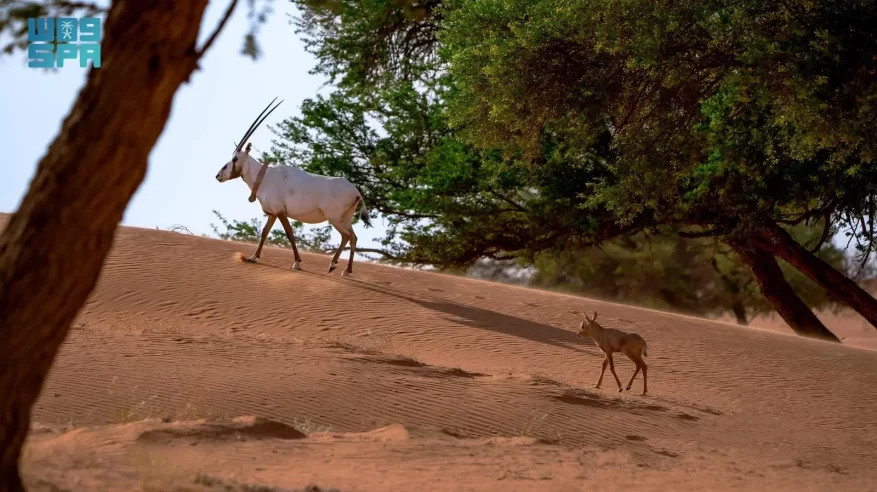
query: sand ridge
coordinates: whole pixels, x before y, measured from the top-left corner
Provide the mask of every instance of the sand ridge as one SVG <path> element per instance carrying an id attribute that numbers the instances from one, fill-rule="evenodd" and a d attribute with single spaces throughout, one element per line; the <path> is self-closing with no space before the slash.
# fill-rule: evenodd
<path id="1" fill-rule="evenodd" d="M 83 483 L 185 483 L 194 490 L 210 485 L 189 483 L 201 472 L 227 483 L 260 483 L 293 489 L 312 483 L 344 490 L 385 490 L 393 484 L 417 484 L 412 490 L 506 490 L 513 482 L 528 490 L 618 490 L 642 483 L 679 489 L 752 488 L 815 490 L 829 484 L 860 488 L 877 480 L 877 390 L 868 382 L 877 369 L 877 352 L 597 301 L 443 275 L 358 263 L 354 279 L 325 274 L 327 256 L 303 254 L 302 272 L 291 272 L 292 252 L 266 247 L 260 265 L 236 262 L 236 252 L 250 253 L 254 246 L 147 229 L 121 228 L 99 283 L 64 345 L 34 412 L 34 420 L 56 431 L 35 433 L 24 466 L 33 486 L 38 478 L 74 490 L 87 490 L 72 481 L 78 475 Z M 582 312 L 598 310 L 604 326 L 639 332 L 649 342 L 650 396 L 640 397 L 641 377 L 630 392 L 591 388 L 601 370 L 599 349 L 573 336 Z M 146 427 L 196 426 L 203 417 L 225 422 L 249 414 L 308 435 L 303 438 L 216 439 L 164 433 L 162 439 L 139 439 Z M 153 466 L 110 467 L 148 449 L 178 465 L 181 482 Z M 378 440 L 349 436 L 390 427 L 402 438 Z M 634 368 L 630 362 L 617 357 L 618 375 L 625 382 Z M 208 458 L 213 453 L 238 457 L 220 466 Z M 455 481 L 447 479 L 442 463 L 453 465 Z"/>

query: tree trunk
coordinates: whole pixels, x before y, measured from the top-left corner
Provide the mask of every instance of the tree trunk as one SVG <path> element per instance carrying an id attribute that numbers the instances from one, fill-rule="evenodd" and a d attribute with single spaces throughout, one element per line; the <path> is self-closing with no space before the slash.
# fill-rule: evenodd
<path id="1" fill-rule="evenodd" d="M 829 331 L 806 304 L 799 297 L 785 279 L 781 269 L 775 258 L 769 253 L 762 250 L 747 247 L 737 244 L 731 245 L 744 263 L 749 267 L 756 279 L 763 295 L 773 306 L 777 312 L 798 335 L 836 342 L 841 341 Z"/>
<path id="2" fill-rule="evenodd" d="M 810 252 L 795 240 L 784 230 L 777 225 L 768 231 L 764 237 L 757 240 L 758 246 L 781 258 L 819 284 L 835 299 L 847 305 L 857 312 L 877 328 L 877 300 L 855 282 L 829 264 Z"/>
<path id="3" fill-rule="evenodd" d="M 748 319 L 745 307 L 743 303 L 740 299 L 735 297 L 732 303 L 731 307 L 734 314 L 736 318 L 737 324 L 744 326 L 748 326 Z"/>
<path id="4" fill-rule="evenodd" d="M 96 283 L 127 204 L 145 176 L 148 157 L 169 116 L 174 94 L 197 66 L 196 40 L 207 0 L 114 0 L 104 26 L 102 67 L 90 70 L 86 83 L 58 135 L 40 162 L 27 194 L 0 237 L 0 491 L 24 491 L 18 469 L 21 448 L 30 426 L 30 413 L 54 359 L 71 325 Z"/>
<path id="5" fill-rule="evenodd" d="M 729 277 L 729 276 L 721 272 L 714 257 L 711 262 L 711 265 L 713 269 L 722 281 L 727 291 L 731 294 L 732 298 L 731 307 L 736 319 L 738 325 L 748 326 L 748 319 L 745 305 L 740 297 L 741 289 L 737 282 Z"/>

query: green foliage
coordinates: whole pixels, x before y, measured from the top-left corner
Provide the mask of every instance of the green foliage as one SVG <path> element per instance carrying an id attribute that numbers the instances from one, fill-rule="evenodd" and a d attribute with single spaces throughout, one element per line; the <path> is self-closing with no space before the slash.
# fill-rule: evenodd
<path id="1" fill-rule="evenodd" d="M 331 82 L 346 90 L 381 86 L 385 83 L 402 80 L 409 81 L 428 79 L 434 75 L 437 58 L 435 51 L 441 0 L 291 0 L 301 13 L 300 17 L 294 20 L 298 34 L 303 35 L 307 50 L 317 58 L 318 64 L 311 72 L 327 75 Z"/>
<path id="2" fill-rule="evenodd" d="M 588 201 L 611 209 L 623 223 L 649 216 L 656 225 L 677 224 L 709 226 L 717 235 L 746 234 L 768 223 L 794 224 L 828 218 L 833 226 L 853 229 L 867 251 L 872 236 L 871 213 L 877 188 L 877 165 L 874 161 L 877 105 L 877 4 L 872 1 L 829 1 L 793 0 L 785 2 L 738 1 L 484 0 L 475 2 L 448 0 L 440 41 L 457 89 L 451 102 L 453 120 L 478 146 L 539 155 L 547 137 L 559 139 L 583 152 L 593 148 L 593 142 L 607 131 L 613 136 L 605 158 L 615 181 L 599 181 Z"/>
<path id="3" fill-rule="evenodd" d="M 360 188 L 371 208 L 386 217 L 389 229 L 382 243 L 399 261 L 448 267 L 470 265 L 481 257 L 531 257 L 537 252 L 589 241 L 610 229 L 598 220 L 604 212 L 596 208 L 584 209 L 574 202 L 577 194 L 589 191 L 584 186 L 606 170 L 601 161 L 588 153 L 572 153 L 562 144 L 546 144 L 543 166 L 530 166 L 527 162 L 505 158 L 498 152 L 477 149 L 461 140 L 448 126 L 444 101 L 447 87 L 441 79 L 417 89 L 412 82 L 401 81 L 387 84 L 367 97 L 346 90 L 304 101 L 299 117 L 288 119 L 278 126 L 272 160 L 289 164 L 298 163 L 306 171 L 348 178 Z"/>
<path id="4" fill-rule="evenodd" d="M 453 82 L 441 68 L 435 35 L 443 14 L 438 1 L 312 1 L 295 1 L 303 13 L 298 23 L 312 53 L 320 60 L 315 70 L 339 84 L 334 93 L 304 101 L 299 117 L 288 119 L 278 129 L 273 161 L 299 165 L 310 172 L 347 177 L 361 189 L 371 207 L 386 218 L 390 228 L 381 243 L 402 263 L 437 265 L 444 268 L 467 267 L 480 258 L 533 257 L 537 252 L 589 241 L 615 234 L 604 210 L 575 203 L 577 194 L 589 192 L 588 185 L 607 173 L 602 161 L 592 152 L 581 152 L 560 142 L 546 142 L 541 166 L 489 149 L 480 149 L 461 139 L 457 130 L 450 128 L 446 101 L 455 90 Z"/>
<path id="5" fill-rule="evenodd" d="M 876 124 L 861 107 L 873 108 L 873 84 L 866 83 L 873 68 L 874 33 L 866 27 L 873 13 L 869 3 L 690 2 L 511 0 L 409 2 L 402 0 L 295 0 L 303 14 L 297 23 L 318 63 L 314 71 L 328 76 L 339 88 L 329 96 L 306 101 L 300 117 L 285 121 L 275 153 L 277 162 L 298 163 L 309 171 L 349 177 L 391 222 L 384 245 L 414 263 L 469 266 L 478 258 L 532 257 L 546 250 L 559 251 L 650 226 L 697 226 L 714 235 L 744 234 L 770 221 L 790 225 L 827 221 L 824 231 L 855 225 L 864 249 L 870 244 L 861 227 L 871 202 L 872 144 L 866 137 Z M 834 90 L 814 82 L 828 76 Z M 838 87 L 855 89 L 846 96 Z"/>
<path id="6" fill-rule="evenodd" d="M 470 267 L 483 257 L 539 266 L 536 282 L 553 285 L 572 283 L 602 296 L 641 302 L 645 296 L 662 306 L 703 315 L 735 309 L 742 320 L 767 308 L 749 273 L 731 254 L 708 239 L 684 239 L 671 232 L 680 226 L 697 226 L 716 236 L 734 233 L 767 219 L 788 222 L 807 246 L 818 247 L 819 239 L 801 236 L 836 230 L 841 209 L 839 180 L 847 168 L 823 170 L 799 133 L 811 130 L 802 117 L 815 111 L 784 92 L 791 82 L 804 85 L 814 68 L 788 55 L 809 45 L 799 42 L 769 56 L 769 36 L 779 33 L 784 16 L 759 3 L 606 1 L 498 0 L 427 2 L 391 1 L 295 0 L 303 13 L 298 25 L 318 63 L 316 69 L 338 85 L 332 94 L 306 100 L 299 117 L 287 119 L 279 129 L 274 160 L 323 174 L 347 177 L 360 187 L 370 204 L 391 223 L 383 244 L 401 263 L 437 265 L 447 270 Z M 811 306 L 826 306 L 825 293 L 784 264 L 788 278 Z M 810 72 L 772 74 L 772 68 L 783 64 L 807 68 Z M 799 119 L 775 116 L 781 107 L 794 107 Z M 805 223 L 829 215 L 828 229 Z M 751 34 L 746 29 L 747 18 L 763 24 Z M 797 126 L 783 134 L 776 129 L 785 120 Z M 856 34 L 867 51 L 869 35 L 860 29 Z M 613 236 L 602 252 L 588 247 Z M 644 229 L 651 233 L 651 250 L 643 235 L 628 236 Z M 423 15 L 409 15 L 413 5 L 426 5 Z M 860 117 L 861 126 L 849 131 L 862 133 L 869 121 Z M 655 226 L 668 227 L 671 233 L 656 234 Z M 842 254 L 830 262 L 844 268 Z M 852 42 L 846 38 L 838 46 L 846 49 Z M 820 254 L 839 254 L 830 247 Z"/>
<path id="7" fill-rule="evenodd" d="M 248 221 L 228 220 L 217 211 L 213 211 L 220 223 L 220 227 L 211 223 L 211 227 L 218 238 L 226 240 L 255 243 L 259 242 L 264 226 L 263 222 L 255 218 Z M 331 226 L 320 227 L 309 231 L 304 228 L 304 224 L 298 221 L 290 221 L 295 236 L 297 247 L 305 251 L 322 252 L 332 251 L 338 247 L 330 245 Z M 265 244 L 287 248 L 292 246 L 283 229 L 272 229 L 266 239 Z"/>

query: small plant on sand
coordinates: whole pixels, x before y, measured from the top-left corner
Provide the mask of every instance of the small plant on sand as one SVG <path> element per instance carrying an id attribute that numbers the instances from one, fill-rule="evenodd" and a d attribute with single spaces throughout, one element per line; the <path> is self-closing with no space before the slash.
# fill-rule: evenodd
<path id="1" fill-rule="evenodd" d="M 320 338 L 323 342 L 332 347 L 339 348 L 352 352 L 366 354 L 386 354 L 392 352 L 392 339 L 387 335 L 377 334 L 368 329 L 362 331 L 354 338 L 354 336 L 326 338 Z"/>
<path id="2" fill-rule="evenodd" d="M 107 391 L 109 397 L 112 405 L 116 407 L 113 423 L 128 423 L 149 418 L 153 416 L 157 409 L 158 394 L 143 394 L 137 385 L 133 386 L 128 393 L 120 389 L 117 385 L 117 377 L 114 377 Z"/>
<path id="3" fill-rule="evenodd" d="M 332 432 L 332 426 L 316 423 L 306 417 L 302 419 L 296 418 L 293 422 L 292 426 L 297 430 L 305 434 L 309 435 L 317 433 L 327 433 Z"/>
<path id="4" fill-rule="evenodd" d="M 518 432 L 518 436 L 523 437 L 534 437 L 534 436 L 542 426 L 546 418 L 549 416 L 550 412 L 541 412 L 537 410 L 534 410 L 529 413 L 528 417 L 524 422 Z"/>

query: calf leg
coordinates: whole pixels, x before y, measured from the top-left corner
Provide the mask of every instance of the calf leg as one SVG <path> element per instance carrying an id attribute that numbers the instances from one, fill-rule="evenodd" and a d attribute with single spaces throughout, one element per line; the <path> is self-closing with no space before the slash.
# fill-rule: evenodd
<path id="1" fill-rule="evenodd" d="M 626 387 L 626 390 L 630 390 L 632 386 L 632 384 L 640 370 L 641 370 L 641 362 L 634 357 L 635 356 L 630 356 L 630 358 L 634 363 L 636 367 L 635 370 Z"/>
<path id="2" fill-rule="evenodd" d="M 261 252 L 265 241 L 278 216 L 268 215 L 266 223 L 262 232 L 261 238 L 256 251 L 251 257 L 247 258 L 247 261 L 255 263 L 260 257 Z"/>
<path id="3" fill-rule="evenodd" d="M 641 394 L 646 396 L 647 392 L 647 366 L 644 361 L 641 361 L 641 364 L 644 382 L 643 390 Z"/>
<path id="4" fill-rule="evenodd" d="M 301 259 L 299 253 L 297 249 L 296 242 L 293 230 L 289 222 L 287 217 L 283 216 L 278 216 L 281 223 L 291 244 L 292 249 L 294 254 L 294 262 L 292 268 L 296 270 L 301 270 L 300 265 Z"/>
<path id="5" fill-rule="evenodd" d="M 605 371 L 609 363 L 608 358 L 604 358 L 602 365 L 601 373 L 597 383 L 593 387 L 600 389 L 605 372 Z"/>
<path id="6" fill-rule="evenodd" d="M 618 389 L 619 392 L 623 391 L 623 388 L 619 378 L 618 377 L 614 367 L 614 361 L 611 354 L 607 354 L 607 357 L 609 365 L 610 370 L 617 383 Z"/>

